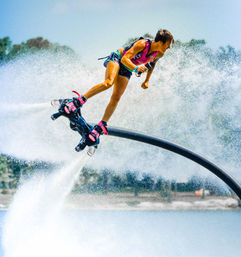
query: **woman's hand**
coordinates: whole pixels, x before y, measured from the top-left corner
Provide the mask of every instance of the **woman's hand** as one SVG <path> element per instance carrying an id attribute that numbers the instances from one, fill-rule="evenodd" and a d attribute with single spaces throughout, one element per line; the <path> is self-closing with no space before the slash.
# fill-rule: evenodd
<path id="1" fill-rule="evenodd" d="M 147 89 L 148 87 L 148 81 L 144 81 L 141 86 L 143 89 Z"/>
<path id="2" fill-rule="evenodd" d="M 137 71 L 137 73 L 142 73 L 147 71 L 149 69 L 144 65 L 140 65 L 142 66 L 138 66 Z"/>

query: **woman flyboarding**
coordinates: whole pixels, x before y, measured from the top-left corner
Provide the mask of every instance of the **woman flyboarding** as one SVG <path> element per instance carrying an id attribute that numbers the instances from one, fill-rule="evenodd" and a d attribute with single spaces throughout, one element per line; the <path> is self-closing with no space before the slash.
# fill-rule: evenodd
<path id="1" fill-rule="evenodd" d="M 108 135 L 107 123 L 114 112 L 122 95 L 124 93 L 133 72 L 140 74 L 147 71 L 147 74 L 145 80 L 141 85 L 143 89 L 147 89 L 149 80 L 158 59 L 162 57 L 166 51 L 174 41 L 172 34 L 166 30 L 158 30 L 158 31 L 154 40 L 141 38 L 127 47 L 118 49 L 117 51 L 110 54 L 104 64 L 106 68 L 105 81 L 93 87 L 83 95 L 77 98 L 73 98 L 73 101 L 68 106 L 68 111 L 73 112 L 84 104 L 88 99 L 101 92 L 113 86 L 114 86 L 113 92 L 101 121 L 94 127 L 89 136 L 92 141 L 96 141 L 100 134 Z"/>

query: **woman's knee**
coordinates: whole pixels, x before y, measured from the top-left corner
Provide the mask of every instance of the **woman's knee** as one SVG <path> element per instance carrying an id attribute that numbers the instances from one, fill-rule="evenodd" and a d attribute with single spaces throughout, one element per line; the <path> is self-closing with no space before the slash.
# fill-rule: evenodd
<path id="1" fill-rule="evenodd" d="M 109 88 L 113 86 L 114 83 L 115 82 L 110 79 L 106 79 L 103 84 L 106 88 Z"/>

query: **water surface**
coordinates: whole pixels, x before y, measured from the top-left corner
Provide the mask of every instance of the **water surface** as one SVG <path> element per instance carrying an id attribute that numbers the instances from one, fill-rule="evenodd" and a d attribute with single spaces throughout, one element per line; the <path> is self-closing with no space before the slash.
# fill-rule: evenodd
<path id="1" fill-rule="evenodd" d="M 234 257 L 241 256 L 241 245 L 240 241 L 241 235 L 241 211 L 64 211 L 48 228 L 44 228 L 46 241 L 41 237 L 36 236 L 36 240 L 43 240 L 37 243 L 33 240 L 33 245 L 41 247 L 41 254 L 44 253 L 46 257 L 52 257 L 54 253 L 64 257 L 67 252 L 69 257 L 74 256 L 118 256 L 159 257 L 163 256 L 174 257 L 201 257 L 205 256 L 216 257 Z M 0 220 L 2 225 L 5 212 L 0 212 Z M 1 256 L 5 256 L 1 245 L 0 252 Z M 26 249 L 26 256 L 29 256 L 28 249 Z M 26 257 L 24 256 L 10 256 L 13 257 Z M 1 231 L 1 240 L 3 236 Z M 10 247 L 14 247 L 14 243 Z"/>

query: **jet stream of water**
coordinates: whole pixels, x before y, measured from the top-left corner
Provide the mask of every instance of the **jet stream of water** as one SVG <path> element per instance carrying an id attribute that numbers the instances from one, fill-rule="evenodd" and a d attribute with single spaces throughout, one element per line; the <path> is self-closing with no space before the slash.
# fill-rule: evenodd
<path id="1" fill-rule="evenodd" d="M 15 195 L 12 203 L 6 215 L 3 230 L 3 244 L 5 252 L 5 257 L 14 257 L 47 256 L 51 256 L 50 253 L 55 249 L 55 253 L 59 251 L 54 248 L 61 244 L 60 240 L 67 236 L 60 231 L 58 225 L 62 225 L 59 217 L 63 207 L 66 196 L 70 193 L 76 180 L 80 173 L 82 168 L 90 157 L 85 152 L 79 158 L 67 164 L 59 170 L 56 170 L 50 174 L 37 174 L 22 184 Z M 64 256 L 62 252 L 55 256 Z M 47 241 L 51 240 L 51 244 Z"/>

